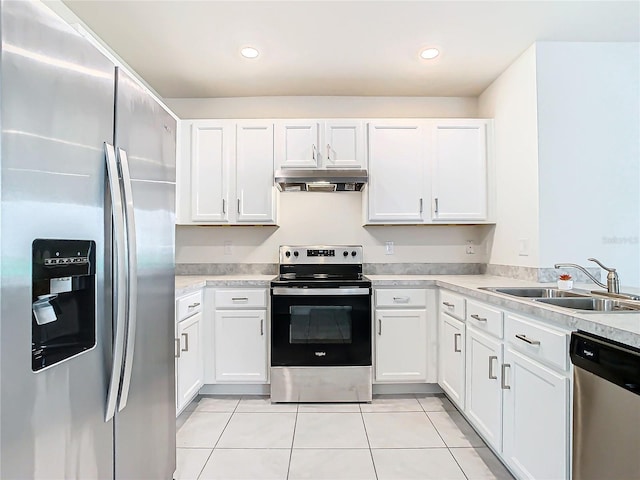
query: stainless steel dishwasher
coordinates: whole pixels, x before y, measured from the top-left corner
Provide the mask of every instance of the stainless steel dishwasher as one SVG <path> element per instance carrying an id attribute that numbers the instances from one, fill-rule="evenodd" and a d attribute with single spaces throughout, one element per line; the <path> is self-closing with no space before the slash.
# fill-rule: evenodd
<path id="1" fill-rule="evenodd" d="M 577 480 L 625 480 L 640 479 L 640 350 L 584 332 L 574 332 L 571 337 L 571 360 L 574 365 L 574 376 L 573 470 L 572 479 Z"/>

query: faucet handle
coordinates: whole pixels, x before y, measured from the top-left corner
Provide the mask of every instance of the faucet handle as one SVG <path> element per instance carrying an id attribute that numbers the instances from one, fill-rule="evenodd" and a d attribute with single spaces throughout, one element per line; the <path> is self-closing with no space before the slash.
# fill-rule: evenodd
<path id="1" fill-rule="evenodd" d="M 594 258 L 588 258 L 589 261 L 592 261 L 598 264 L 600 267 L 609 272 L 616 272 L 616 269 L 614 268 L 610 268 L 605 266 L 598 260 Z"/>

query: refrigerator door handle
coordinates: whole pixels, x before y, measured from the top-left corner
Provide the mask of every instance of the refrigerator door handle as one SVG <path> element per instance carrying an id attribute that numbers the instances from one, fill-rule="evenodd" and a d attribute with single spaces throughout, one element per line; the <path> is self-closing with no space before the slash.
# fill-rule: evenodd
<path id="1" fill-rule="evenodd" d="M 137 266 L 136 231 L 131 181 L 127 154 L 125 150 L 118 148 L 118 163 L 122 180 L 125 218 L 126 222 L 127 260 L 127 295 L 128 299 L 127 310 L 127 323 L 126 346 L 122 382 L 118 410 L 123 410 L 127 403 L 132 372 L 134 356 L 136 329 L 137 297 Z"/>
<path id="2" fill-rule="evenodd" d="M 122 368 L 124 356 L 126 300 L 126 250 L 125 223 L 123 211 L 122 194 L 119 179 L 117 163 L 114 147 L 105 142 L 104 146 L 108 177 L 108 183 L 111 199 L 111 204 L 113 223 L 114 249 L 114 297 L 116 301 L 113 324 L 114 328 L 113 357 L 108 392 L 105 419 L 106 423 L 114 416 L 119 392 Z"/>

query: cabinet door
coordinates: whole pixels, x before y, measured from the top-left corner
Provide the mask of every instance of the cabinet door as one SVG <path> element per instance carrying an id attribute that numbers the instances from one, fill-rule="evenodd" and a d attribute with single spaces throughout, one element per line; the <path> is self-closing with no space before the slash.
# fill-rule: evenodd
<path id="1" fill-rule="evenodd" d="M 276 158 L 277 168 L 281 169 L 292 168 L 315 168 L 319 166 L 319 126 L 317 122 L 311 121 L 284 121 L 276 123 Z"/>
<path id="2" fill-rule="evenodd" d="M 452 400 L 460 409 L 464 409 L 465 369 L 465 328 L 464 323 L 453 318 L 445 314 L 441 314 L 439 353 L 439 384 Z"/>
<path id="3" fill-rule="evenodd" d="M 569 478 L 569 441 L 571 434 L 570 427 L 569 392 L 570 384 L 569 379 L 509 348 L 505 351 L 505 384 L 510 388 L 503 390 L 504 410 L 503 457 L 512 468 L 518 478 L 561 479 Z"/>
<path id="4" fill-rule="evenodd" d="M 466 366 L 466 412 L 475 426 L 483 435 L 486 441 L 500 453 L 502 446 L 502 393 L 500 381 L 500 370 L 502 363 L 502 345 L 500 341 L 469 327 L 467 331 Z"/>
<path id="5" fill-rule="evenodd" d="M 237 222 L 266 223 L 275 223 L 274 153 L 274 130 L 273 123 L 239 122 L 236 127 L 236 202 Z"/>
<path id="6" fill-rule="evenodd" d="M 462 124 L 458 119 L 447 122 L 440 121 L 434 126 L 431 153 L 432 162 L 433 221 L 443 220 L 448 221 L 479 221 L 487 219 L 487 163 L 486 120 L 466 120 Z"/>
<path id="7" fill-rule="evenodd" d="M 229 207 L 228 203 L 229 164 L 231 156 L 233 131 L 227 122 L 197 121 L 192 123 L 191 174 L 191 220 L 198 222 L 226 222 L 228 218 Z"/>
<path id="8" fill-rule="evenodd" d="M 198 313 L 179 323 L 177 327 L 179 355 L 177 362 L 178 367 L 177 372 L 177 408 L 180 412 L 191 400 L 198 392 L 203 383 L 203 364 L 201 346 L 201 323 L 202 313 Z"/>
<path id="9" fill-rule="evenodd" d="M 214 327 L 214 342 L 215 372 L 216 382 L 263 383 L 267 381 L 267 371 L 266 310 L 217 310 L 215 314 Z"/>
<path id="10" fill-rule="evenodd" d="M 323 149 L 321 149 L 321 155 L 323 166 L 330 168 L 365 168 L 365 147 L 363 123 L 361 121 L 345 120 L 343 121 L 327 121 L 324 125 L 324 136 Z"/>
<path id="11" fill-rule="evenodd" d="M 422 125 L 414 124 L 399 125 L 381 124 L 369 124 L 369 178 L 367 191 L 368 199 L 368 221 L 375 222 L 412 223 L 422 223 L 425 195 L 424 176 L 424 138 Z"/>
<path id="12" fill-rule="evenodd" d="M 382 381 L 425 382 L 427 374 L 427 317 L 426 310 L 377 310 L 376 315 L 376 329 L 375 342 L 376 354 L 375 375 L 376 381 Z"/>

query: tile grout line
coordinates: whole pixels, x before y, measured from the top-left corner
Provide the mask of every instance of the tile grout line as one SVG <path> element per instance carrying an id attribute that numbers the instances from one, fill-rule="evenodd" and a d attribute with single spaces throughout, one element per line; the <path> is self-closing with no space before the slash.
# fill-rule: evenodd
<path id="1" fill-rule="evenodd" d="M 299 411 L 299 403 L 296 403 L 296 417 L 295 417 L 293 433 L 292 438 L 290 451 L 289 460 L 287 468 L 286 480 L 290 479 L 289 478 L 293 451 L 293 447 L 295 440 L 295 436 L 296 430 Z"/>
<path id="2" fill-rule="evenodd" d="M 369 449 L 370 456 L 371 458 L 374 471 L 375 479 L 378 480 L 378 476 L 375 462 L 369 438 L 365 420 L 364 419 L 364 414 L 362 410 L 361 404 L 358 404 L 363 425 L 367 442 Z"/>

